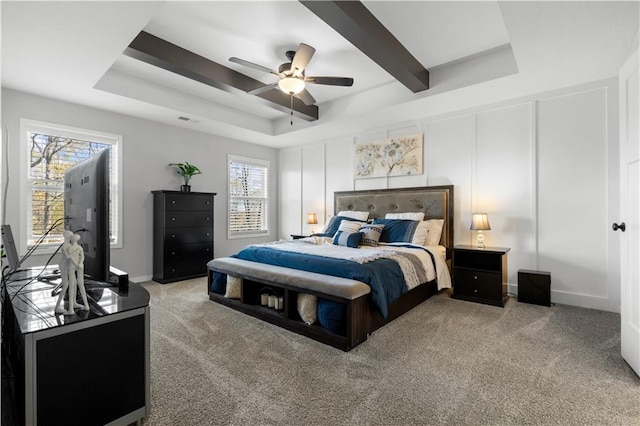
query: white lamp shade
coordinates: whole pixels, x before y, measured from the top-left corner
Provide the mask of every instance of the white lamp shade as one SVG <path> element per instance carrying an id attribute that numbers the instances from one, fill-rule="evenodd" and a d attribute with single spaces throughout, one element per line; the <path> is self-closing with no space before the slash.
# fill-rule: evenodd
<path id="1" fill-rule="evenodd" d="M 472 216 L 472 221 L 471 225 L 470 230 L 476 230 L 480 231 L 485 230 L 491 230 L 489 222 L 487 213 L 474 213 Z"/>
<path id="2" fill-rule="evenodd" d="M 305 88 L 305 84 L 304 80 L 298 78 L 292 77 L 285 77 L 280 79 L 278 83 L 279 88 L 286 94 L 294 95 L 300 93 Z"/>
<path id="3" fill-rule="evenodd" d="M 315 212 L 312 212 L 307 214 L 307 223 L 312 225 L 314 224 L 318 224 L 317 215 Z"/>

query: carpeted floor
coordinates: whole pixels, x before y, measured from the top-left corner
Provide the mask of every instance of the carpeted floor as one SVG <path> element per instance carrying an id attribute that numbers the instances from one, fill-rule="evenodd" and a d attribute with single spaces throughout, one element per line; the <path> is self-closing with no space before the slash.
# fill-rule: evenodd
<path id="1" fill-rule="evenodd" d="M 253 318 L 208 300 L 205 278 L 170 284 L 144 283 L 151 295 L 151 412 L 144 425 L 215 425 L 220 424 L 251 425 L 342 425 L 349 424 L 396 425 L 425 424 L 478 425 L 640 425 L 640 381 L 620 356 L 619 314 L 559 305 L 550 308 L 519 303 L 512 298 L 504 309 L 452 299 L 446 294 L 437 295 L 372 335 L 365 343 L 346 353 Z"/>

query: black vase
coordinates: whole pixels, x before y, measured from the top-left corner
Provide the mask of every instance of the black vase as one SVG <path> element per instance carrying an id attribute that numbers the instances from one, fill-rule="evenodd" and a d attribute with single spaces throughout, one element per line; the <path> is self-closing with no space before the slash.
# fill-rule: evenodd
<path id="1" fill-rule="evenodd" d="M 191 186 L 189 185 L 181 185 L 180 187 L 180 191 L 183 192 L 191 192 Z"/>

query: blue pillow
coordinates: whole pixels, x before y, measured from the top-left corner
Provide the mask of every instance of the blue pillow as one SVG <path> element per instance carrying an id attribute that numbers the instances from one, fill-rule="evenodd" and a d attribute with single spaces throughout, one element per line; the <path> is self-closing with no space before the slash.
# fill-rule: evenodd
<path id="1" fill-rule="evenodd" d="M 352 248 L 358 248 L 359 245 L 364 234 L 359 232 L 352 233 L 344 231 L 337 231 L 333 239 L 333 244 L 336 245 L 344 246 Z"/>
<path id="2" fill-rule="evenodd" d="M 339 227 L 342 221 L 346 220 L 359 222 L 366 223 L 355 219 L 344 216 L 333 216 L 323 230 L 322 234 L 328 236 L 334 236 L 338 230 Z"/>
<path id="3" fill-rule="evenodd" d="M 214 270 L 211 284 L 210 291 L 214 293 L 224 295 L 226 291 L 227 275 Z"/>
<path id="4" fill-rule="evenodd" d="M 411 243 L 415 232 L 419 223 L 418 221 L 402 219 L 374 219 L 374 224 L 383 224 L 384 226 L 380 239 L 380 242 L 392 243 L 393 242 L 406 242 Z"/>
<path id="5" fill-rule="evenodd" d="M 319 324 L 327 330 L 335 334 L 346 335 L 346 305 L 342 303 L 328 299 L 318 298 L 317 303 L 317 320 Z"/>

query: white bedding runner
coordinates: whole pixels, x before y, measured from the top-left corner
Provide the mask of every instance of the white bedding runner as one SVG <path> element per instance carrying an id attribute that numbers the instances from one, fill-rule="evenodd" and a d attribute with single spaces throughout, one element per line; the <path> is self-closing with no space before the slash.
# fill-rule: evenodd
<path id="1" fill-rule="evenodd" d="M 402 247 L 393 243 L 376 247 L 362 246 L 358 248 L 351 248 L 332 244 L 332 239 L 325 237 L 309 237 L 292 241 L 282 240 L 268 243 L 258 244 L 254 246 L 265 246 L 280 250 L 341 259 L 363 264 L 377 259 L 388 258 L 397 261 L 404 275 L 407 291 L 427 281 L 431 281 L 437 278 L 438 290 L 451 287 L 451 279 L 440 246 L 430 247 L 414 246 L 417 248 Z M 421 248 L 425 248 L 432 253 L 435 261 L 435 271 L 430 255 Z M 411 259 L 417 258 L 422 268 L 416 266 Z M 403 254 L 415 255 L 415 258 Z"/>

